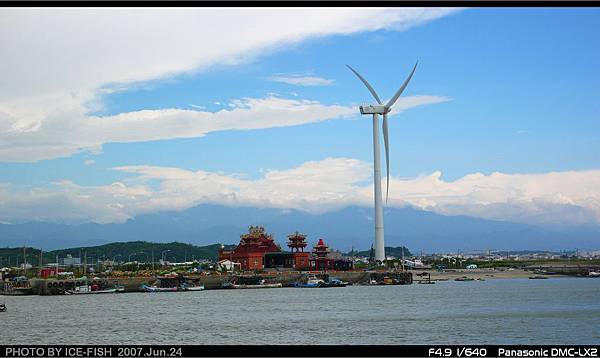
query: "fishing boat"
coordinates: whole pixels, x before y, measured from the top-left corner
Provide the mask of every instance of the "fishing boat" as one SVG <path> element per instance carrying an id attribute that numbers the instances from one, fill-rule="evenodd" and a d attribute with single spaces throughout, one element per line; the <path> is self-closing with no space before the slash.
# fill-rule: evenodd
<path id="1" fill-rule="evenodd" d="M 345 282 L 340 279 L 336 277 L 328 277 L 327 281 L 322 282 L 319 286 L 320 287 L 325 287 L 323 288 L 332 287 L 344 287 L 348 285 L 350 283 L 346 282 Z"/>
<path id="2" fill-rule="evenodd" d="M 226 282 L 222 284 L 222 288 L 241 289 L 248 289 L 271 288 L 277 288 L 282 287 L 282 283 L 267 283 L 265 279 L 261 278 L 260 276 L 248 277 L 241 276 L 233 278 L 230 282 Z"/>
<path id="3" fill-rule="evenodd" d="M 250 289 L 269 288 L 277 288 L 282 287 L 282 283 L 267 283 L 261 282 L 263 283 L 255 284 L 231 284 L 230 288 L 239 289 Z"/>
<path id="4" fill-rule="evenodd" d="M 390 277 L 386 276 L 387 277 L 384 277 L 382 282 L 378 283 L 381 285 L 398 285 L 402 284 L 401 281 L 394 277 Z"/>
<path id="5" fill-rule="evenodd" d="M 101 289 L 96 285 L 80 285 L 82 286 L 77 286 L 72 289 L 66 290 L 65 291 L 65 295 L 91 294 L 117 293 L 119 289 L 115 288 L 105 289 Z"/>
<path id="6" fill-rule="evenodd" d="M 455 281 L 474 281 L 475 279 L 467 277 L 468 276 L 462 276 L 464 277 L 455 278 Z"/>
<path id="7" fill-rule="evenodd" d="M 376 279 L 370 276 L 368 280 L 361 281 L 357 283 L 358 285 L 363 286 L 369 286 L 378 285 L 378 283 Z"/>
<path id="8" fill-rule="evenodd" d="M 181 289 L 184 291 L 201 291 L 205 289 L 204 284 L 194 285 L 185 284 L 185 283 L 181 285 Z"/>
<path id="9" fill-rule="evenodd" d="M 558 274 L 557 272 L 545 270 L 543 269 L 538 269 L 534 270 L 535 275 L 536 274 L 543 275 L 554 275 Z"/>
<path id="10" fill-rule="evenodd" d="M 144 284 L 143 286 L 142 284 L 142 289 L 146 292 L 174 292 L 178 291 L 178 288 L 176 287 L 165 287 L 149 286 Z"/>
<path id="11" fill-rule="evenodd" d="M 294 287 L 305 288 L 313 288 L 320 287 L 321 284 L 325 281 L 321 279 L 316 277 L 316 276 L 311 274 L 306 277 L 306 282 L 300 281 L 296 282 L 295 281 L 293 285 Z"/>

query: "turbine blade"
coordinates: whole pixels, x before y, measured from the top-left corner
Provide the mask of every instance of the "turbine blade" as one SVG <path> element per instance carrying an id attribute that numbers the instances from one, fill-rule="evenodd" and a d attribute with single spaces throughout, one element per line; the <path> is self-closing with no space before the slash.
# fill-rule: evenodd
<path id="1" fill-rule="evenodd" d="M 382 104 L 382 102 L 377 94 L 373 88 L 368 82 L 368 81 L 361 76 L 358 72 L 354 70 L 351 66 L 347 65 L 346 65 L 364 84 L 368 89 L 375 99 L 379 104 Z"/>
<path id="2" fill-rule="evenodd" d="M 408 84 L 412 77 L 416 69 L 418 62 L 417 60 L 409 76 L 408 77 L 396 93 L 389 101 L 386 105 L 387 108 L 390 108 L 396 101 L 400 96 Z"/>
<path id="3" fill-rule="evenodd" d="M 386 172 L 387 176 L 386 193 L 386 205 L 388 200 L 389 194 L 389 174 L 390 176 L 389 167 L 389 147 L 388 132 L 388 128 L 387 113 L 383 113 L 383 131 L 384 141 L 386 160 Z"/>

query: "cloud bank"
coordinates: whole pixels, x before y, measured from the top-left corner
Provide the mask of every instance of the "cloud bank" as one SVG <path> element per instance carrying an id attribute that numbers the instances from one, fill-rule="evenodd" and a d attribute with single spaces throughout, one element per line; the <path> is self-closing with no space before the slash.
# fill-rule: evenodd
<path id="1" fill-rule="evenodd" d="M 372 207 L 371 163 L 347 158 L 327 158 L 319 161 L 311 161 L 290 169 L 265 171 L 260 179 L 250 180 L 237 176 L 203 171 L 191 171 L 178 168 L 150 166 L 126 166 L 113 168 L 117 171 L 134 174 L 133 178 L 103 186 L 84 187 L 68 181 L 54 183 L 54 189 L 36 189 L 26 193 L 12 193 L 7 185 L 0 185 L 0 221 L 9 222 L 32 220 L 67 222 L 121 222 L 140 214 L 166 210 L 182 210 L 204 203 L 238 206 L 266 207 L 288 209 L 292 208 L 313 213 L 321 213 L 353 205 Z M 600 170 L 590 170 L 535 174 L 473 173 L 454 181 L 443 181 L 441 171 L 411 179 L 391 178 L 388 207 L 400 207 L 408 205 L 446 215 L 466 215 L 490 219 L 536 224 L 600 224 Z M 149 184 L 159 182 L 158 186 Z"/>
<path id="2" fill-rule="evenodd" d="M 211 132 L 229 130 L 247 130 L 291 126 L 318 122 L 331 119 L 348 118 L 358 115 L 356 108 L 350 106 L 332 105 L 325 105 L 315 101 L 282 98 L 274 96 L 263 98 L 247 98 L 233 101 L 227 110 L 223 109 L 215 112 L 179 109 L 144 110 L 103 117 L 93 116 L 82 117 L 79 113 L 54 115 L 47 117 L 41 125 L 33 129 L 10 129 L 0 134 L 0 161 L 35 161 L 71 155 L 82 150 L 98 151 L 105 143 L 123 143 L 192 137 L 201 137 Z M 447 97 L 428 96 L 402 97 L 398 104 L 399 108 L 406 109 L 422 105 L 439 103 L 447 101 Z M 21 122 L 15 121 L 12 126 L 17 126 Z"/>
<path id="3" fill-rule="evenodd" d="M 210 131 L 202 120 L 212 115 L 202 112 L 167 109 L 160 111 L 142 111 L 101 118 L 87 115 L 102 105 L 100 96 L 134 86 L 138 83 L 207 69 L 216 64 L 238 64 L 282 47 L 312 38 L 386 29 L 401 31 L 452 13 L 459 9 L 429 8 L 342 8 L 309 8 L 279 9 L 275 8 L 145 9 L 26 9 L 15 8 L 4 10 L 0 15 L 0 46 L 2 50 L 0 73 L 0 161 L 25 162 L 67 156 L 86 148 L 98 148 L 104 143 L 117 141 L 139 141 L 201 135 Z M 273 117 L 277 109 L 265 114 L 271 118 L 257 125 L 246 123 L 261 113 L 251 111 L 262 108 L 274 99 L 264 99 L 249 103 L 251 116 L 241 110 L 215 114 L 223 128 L 263 127 L 268 122 L 280 125 Z M 290 115 L 284 110 L 315 109 L 309 103 L 272 103 L 283 107 L 278 114 Z M 326 106 L 325 110 L 331 117 L 347 110 L 336 106 Z M 190 128 L 199 121 L 201 130 Z M 134 129 L 138 134 L 125 133 Z M 301 121 L 297 116 L 292 121 Z"/>

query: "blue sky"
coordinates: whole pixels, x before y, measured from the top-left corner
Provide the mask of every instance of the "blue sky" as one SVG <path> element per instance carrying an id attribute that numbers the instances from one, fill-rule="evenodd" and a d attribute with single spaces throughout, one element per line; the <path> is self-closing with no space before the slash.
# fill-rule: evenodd
<path id="1" fill-rule="evenodd" d="M 533 174 L 573 171 L 594 171 L 600 168 L 600 103 L 597 89 L 600 82 L 600 50 L 597 39 L 600 32 L 600 13 L 599 9 L 537 8 L 474 8 L 452 13 L 401 31 L 388 28 L 309 37 L 300 41 L 283 42 L 269 48 L 256 50 L 241 60 L 225 61 L 171 75 L 149 76 L 130 82 L 106 81 L 98 86 L 86 104 L 86 116 L 99 116 L 108 120 L 122 113 L 149 110 L 177 109 L 210 112 L 233 109 L 228 103 L 246 98 L 270 98 L 315 101 L 323 105 L 351 106 L 372 101 L 368 92 L 344 65 L 348 62 L 369 80 L 383 99 L 389 98 L 406 77 L 415 61 L 419 60 L 417 72 L 402 97 L 433 96 L 449 100 L 417 106 L 392 117 L 390 123 L 391 175 L 399 180 L 423 177 L 439 171 L 444 182 L 452 182 L 474 173 Z M 331 158 L 351 158 L 370 165 L 373 156 L 370 118 L 359 116 L 357 107 L 354 115 L 296 125 L 260 129 L 215 131 L 199 137 L 133 141 L 126 143 L 104 142 L 100 149 L 71 152 L 48 159 L 19 161 L 11 158 L 0 162 L 1 182 L 9 186 L 11 194 L 34 190 L 55 190 L 53 182 L 69 181 L 86 188 L 106 186 L 140 177 L 140 171 L 117 171 L 114 167 L 172 167 L 191 172 L 199 171 L 238 176 L 246 180 L 261 180 L 267 170 L 283 171 Z M 272 76 L 317 77 L 333 81 L 330 85 L 303 86 L 273 81 Z M 161 182 L 148 177 L 146 184 L 156 189 Z M 367 185 L 370 178 L 362 176 L 356 183 Z M 126 88 L 102 95 L 102 89 Z M 593 183 L 598 178 L 586 176 Z"/>

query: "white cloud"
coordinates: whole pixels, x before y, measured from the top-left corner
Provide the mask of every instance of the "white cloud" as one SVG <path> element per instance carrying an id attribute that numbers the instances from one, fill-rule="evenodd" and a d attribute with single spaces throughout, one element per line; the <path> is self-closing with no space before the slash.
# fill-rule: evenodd
<path id="1" fill-rule="evenodd" d="M 80 186 L 68 181 L 55 183 L 54 189 L 35 189 L 26 193 L 12 193 L 7 185 L 0 185 L 0 220 L 7 222 L 27 220 L 119 222 L 140 214 L 166 210 L 182 210 L 198 204 L 209 203 L 238 206 L 272 207 L 286 209 L 292 208 L 317 213 L 338 209 L 351 205 L 372 206 L 371 164 L 362 161 L 346 158 L 328 158 L 323 160 L 307 162 L 295 168 L 283 170 L 262 170 L 260 179 L 250 180 L 237 175 L 151 166 L 126 166 L 113 168 L 118 171 L 133 174 L 134 177 L 110 185 L 89 187 Z M 553 172 L 541 174 L 513 174 L 493 173 L 489 175 L 478 173 L 470 174 L 454 181 L 444 181 L 439 172 L 411 179 L 391 178 L 388 207 L 399 207 L 408 205 L 447 215 L 466 215 L 491 219 L 529 223 L 576 224 L 600 222 L 600 170 Z M 159 187 L 149 185 L 149 181 L 159 181 Z"/>
<path id="2" fill-rule="evenodd" d="M 403 30 L 452 13 L 459 9 L 429 8 L 317 8 L 256 8 L 219 8 L 181 9 L 177 8 L 117 9 L 91 8 L 79 9 L 14 8 L 3 10 L 0 16 L 0 46 L 2 50 L 2 65 L 0 71 L 0 161 L 32 161 L 70 155 L 81 148 L 100 148 L 103 142 L 120 139 L 111 137 L 106 130 L 130 125 L 137 120 L 142 128 L 155 126 L 158 111 L 142 111 L 134 113 L 141 116 L 134 120 L 127 114 L 100 119 L 86 114 L 102 107 L 101 95 L 125 89 L 142 82 L 206 69 L 215 64 L 236 64 L 284 46 L 311 38 L 384 29 Z M 78 128 L 98 126 L 97 137 L 88 131 L 79 139 Z M 162 113 L 172 120 L 182 114 L 166 108 Z M 124 141 L 155 139 L 152 132 L 147 138 L 140 134 Z M 162 128 L 181 133 L 183 124 L 178 122 L 174 127 Z M 163 137 L 171 138 L 177 135 L 166 130 Z"/>
<path id="3" fill-rule="evenodd" d="M 68 114 L 62 113 L 46 118 L 42 127 L 35 130 L 12 130 L 0 133 L 0 161 L 35 161 L 70 155 L 82 150 L 100 152 L 104 143 L 117 142 L 122 143 L 203 136 L 211 132 L 227 130 L 244 130 L 291 126 L 357 115 L 357 109 L 349 106 L 325 105 L 315 101 L 282 98 L 273 96 L 265 98 L 249 98 L 233 101 L 230 109 L 224 109 L 214 112 L 178 109 L 144 110 L 103 117 L 84 115 L 79 112 Z M 419 96 L 426 98 L 413 101 L 410 96 L 402 99 L 408 102 L 402 108 L 446 101 L 445 97 Z"/>
<path id="4" fill-rule="evenodd" d="M 447 102 L 452 100 L 451 98 L 443 96 L 419 95 L 400 97 L 393 106 L 389 116 L 392 116 L 408 109 L 422 105 L 442 103 Z"/>
<path id="5" fill-rule="evenodd" d="M 85 160 L 84 163 L 87 167 L 88 166 L 95 164 L 95 160 L 93 160 L 89 159 L 91 160 Z"/>
<path id="6" fill-rule="evenodd" d="M 274 75 L 268 78 L 268 79 L 272 81 L 285 83 L 293 85 L 306 86 L 323 86 L 330 85 L 334 83 L 334 79 L 327 79 L 319 77 L 313 76 L 291 75 L 286 75 L 282 74 L 280 75 Z"/>
<path id="7" fill-rule="evenodd" d="M 207 108 L 204 106 L 192 104 L 189 104 L 189 106 L 195 109 L 200 110 L 204 110 Z"/>

